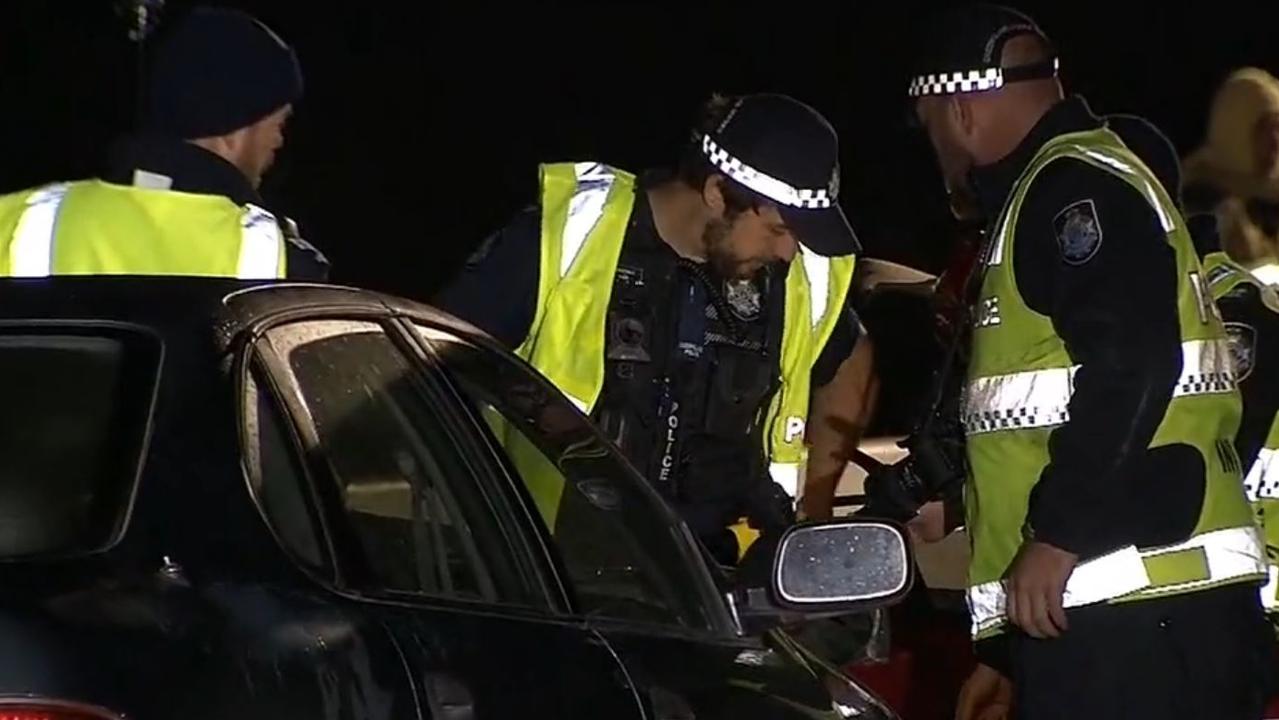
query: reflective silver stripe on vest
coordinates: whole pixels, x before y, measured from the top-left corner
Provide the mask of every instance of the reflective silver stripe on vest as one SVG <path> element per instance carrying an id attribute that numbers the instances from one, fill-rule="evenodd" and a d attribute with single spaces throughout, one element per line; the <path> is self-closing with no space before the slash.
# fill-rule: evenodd
<path id="1" fill-rule="evenodd" d="M 1244 480 L 1244 488 L 1250 502 L 1256 502 L 1261 499 L 1272 499 L 1279 498 L 1279 452 L 1273 449 L 1263 448 L 1259 452 L 1257 457 L 1248 472 Z"/>
<path id="2" fill-rule="evenodd" d="M 796 498 L 798 494 L 799 484 L 799 465 L 795 463 L 770 463 L 769 470 L 772 480 L 782 487 L 791 498 Z"/>
<path id="3" fill-rule="evenodd" d="M 830 259 L 816 254 L 800 245 L 800 252 L 809 287 L 809 299 L 812 328 L 816 328 L 820 323 L 827 309 L 830 278 Z"/>
<path id="4" fill-rule="evenodd" d="M 1249 526 L 1209 532 L 1175 545 L 1143 550 L 1131 546 L 1077 565 L 1068 580 L 1063 599 L 1063 606 L 1069 608 L 1099 603 L 1144 590 L 1159 594 L 1177 593 L 1246 577 L 1265 575 L 1267 571 L 1262 541 L 1256 528 Z M 1208 576 L 1194 581 L 1156 586 L 1152 583 L 1143 560 L 1186 550 L 1202 550 Z M 998 627 L 1006 621 L 1007 594 L 1003 579 L 968 588 L 968 602 L 972 620 L 973 635 Z"/>
<path id="5" fill-rule="evenodd" d="M 590 414 L 590 407 L 588 403 L 565 391 L 561 390 L 565 397 L 580 411 L 584 414 Z"/>
<path id="6" fill-rule="evenodd" d="M 1173 219 L 1167 213 L 1155 189 L 1149 181 L 1126 162 L 1118 158 L 1088 148 L 1076 146 L 1076 149 L 1088 157 L 1096 161 L 1109 166 L 1120 172 L 1137 180 L 1147 198 L 1148 202 L 1160 218 L 1161 224 L 1165 232 L 1170 232 L 1175 229 L 1176 225 Z"/>
<path id="7" fill-rule="evenodd" d="M 980 378 L 969 383 L 965 394 L 962 421 L 968 435 L 1011 429 L 1025 429 L 1060 425 L 1069 420 L 1068 403 L 1073 391 L 1073 378 L 1078 367 L 1030 371 Z"/>
<path id="8" fill-rule="evenodd" d="M 1182 371 L 1174 392 L 1174 397 L 1230 392 L 1236 385 L 1235 376 L 1229 350 L 1228 341 L 1220 340 L 1193 341 L 1182 343 L 1183 357 Z"/>
<path id="9" fill-rule="evenodd" d="M 565 277 L 588 237 L 604 213 L 604 206 L 616 177 L 605 165 L 598 163 L 576 163 L 574 167 L 577 183 L 576 191 L 570 201 L 567 219 L 562 235 L 560 266 L 560 278 Z"/>
<path id="10" fill-rule="evenodd" d="M 237 269 L 237 279 L 274 279 L 280 276 L 280 258 L 283 235 L 274 215 L 263 209 L 251 204 L 247 204 L 242 219 L 242 234 Z"/>
<path id="11" fill-rule="evenodd" d="M 10 246 L 10 277 L 47 277 L 51 273 L 53 245 L 60 205 L 70 187 L 70 183 L 58 183 L 35 190 L 27 197 L 26 206 L 15 227 Z"/>
<path id="12" fill-rule="evenodd" d="M 1074 150 L 1121 173 L 1137 180 L 1148 202 L 1158 216 L 1165 232 L 1171 232 L 1176 226 L 1174 219 L 1168 215 L 1154 187 L 1127 162 L 1093 149 L 1075 145 Z M 990 266 L 996 266 L 1002 263 L 1007 239 L 1010 234 L 1008 230 L 1008 218 L 1006 213 L 1002 218 L 995 235 L 996 240 L 986 264 Z"/>
<path id="13" fill-rule="evenodd" d="M 962 420 L 967 435 L 1005 430 L 1050 427 L 1063 424 L 1069 420 L 1068 404 L 1073 393 L 1074 378 L 1079 366 L 1067 368 L 1054 368 L 978 378 L 969 383 L 965 392 Z M 1174 390 L 1174 397 L 1229 392 L 1236 386 L 1226 341 L 1222 340 L 1188 341 L 1182 344 L 1182 371 Z"/>

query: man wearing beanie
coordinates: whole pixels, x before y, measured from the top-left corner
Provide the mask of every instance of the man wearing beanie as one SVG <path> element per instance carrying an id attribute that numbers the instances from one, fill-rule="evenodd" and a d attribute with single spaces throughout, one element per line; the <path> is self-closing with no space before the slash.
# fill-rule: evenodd
<path id="1" fill-rule="evenodd" d="M 327 279 L 327 259 L 299 237 L 293 221 L 266 210 L 257 190 L 283 141 L 284 126 L 302 92 L 301 70 L 293 52 L 269 27 L 240 11 L 198 7 L 176 21 L 156 49 L 148 81 L 146 114 L 141 132 L 117 144 L 105 177 L 50 184 L 0 197 L 0 276 L 27 277 L 72 274 L 212 276 L 248 279 Z"/>

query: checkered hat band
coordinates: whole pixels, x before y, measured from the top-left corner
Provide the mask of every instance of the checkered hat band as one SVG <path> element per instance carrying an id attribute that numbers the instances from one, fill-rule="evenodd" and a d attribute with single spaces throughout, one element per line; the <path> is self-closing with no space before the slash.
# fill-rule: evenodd
<path id="1" fill-rule="evenodd" d="M 912 97 L 988 91 L 1001 88 L 1006 82 L 1001 68 L 995 67 L 947 73 L 935 73 L 916 76 L 911 79 L 907 93 Z"/>
<path id="2" fill-rule="evenodd" d="M 805 209 L 820 209 L 829 208 L 834 204 L 835 198 L 827 189 L 806 189 L 796 188 L 785 182 L 760 171 L 743 162 L 714 141 L 709 135 L 704 135 L 702 142 L 702 150 L 710 163 L 735 181 L 769 199 L 782 205 Z"/>

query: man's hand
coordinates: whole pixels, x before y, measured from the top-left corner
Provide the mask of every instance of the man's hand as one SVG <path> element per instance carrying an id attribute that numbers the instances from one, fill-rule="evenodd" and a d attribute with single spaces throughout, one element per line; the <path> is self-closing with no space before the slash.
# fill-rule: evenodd
<path id="1" fill-rule="evenodd" d="M 906 526 L 916 543 L 933 543 L 944 539 L 947 535 L 945 527 L 945 509 L 942 501 L 930 501 L 921 506 L 916 517 L 908 521 Z"/>
<path id="2" fill-rule="evenodd" d="M 979 663 L 960 689 L 956 705 L 955 720 L 1006 720 L 1010 717 L 1013 700 L 1013 692 L 1011 681 L 993 668 Z"/>
<path id="3" fill-rule="evenodd" d="M 1067 620 L 1062 602 L 1066 584 L 1079 558 L 1075 555 L 1046 543 L 1033 541 L 1023 544 L 1012 564 L 1007 581 L 1007 613 L 1011 622 L 1031 636 L 1038 639 L 1055 638 L 1067 629 Z"/>

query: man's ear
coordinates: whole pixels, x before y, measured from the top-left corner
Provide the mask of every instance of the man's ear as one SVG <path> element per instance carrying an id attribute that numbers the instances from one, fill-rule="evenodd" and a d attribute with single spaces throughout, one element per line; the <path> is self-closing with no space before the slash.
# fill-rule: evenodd
<path id="1" fill-rule="evenodd" d="M 218 155 L 228 162 L 235 164 L 247 141 L 248 133 L 247 129 L 242 128 L 227 134 L 189 140 L 190 142 Z"/>
<path id="2" fill-rule="evenodd" d="M 247 127 L 238 129 L 224 136 L 227 149 L 233 156 L 238 157 L 242 154 L 250 143 L 252 135 L 257 124 Z"/>
<path id="3" fill-rule="evenodd" d="M 947 110 L 951 115 L 955 127 L 959 129 L 961 136 L 968 139 L 973 137 L 975 130 L 975 120 L 974 109 L 968 98 L 961 95 L 952 95 L 947 98 Z"/>
<path id="4" fill-rule="evenodd" d="M 723 193 L 723 189 L 724 177 L 718 174 L 712 174 L 705 180 L 702 190 L 702 194 L 703 200 L 712 215 L 718 217 L 722 217 L 724 213 L 726 205 Z"/>

